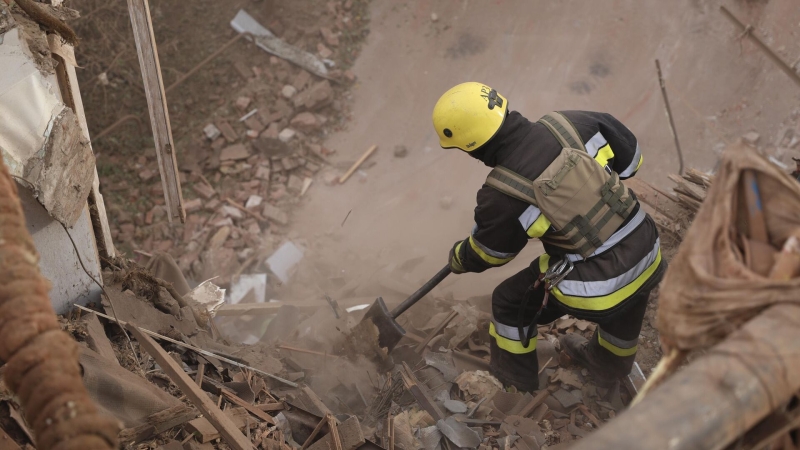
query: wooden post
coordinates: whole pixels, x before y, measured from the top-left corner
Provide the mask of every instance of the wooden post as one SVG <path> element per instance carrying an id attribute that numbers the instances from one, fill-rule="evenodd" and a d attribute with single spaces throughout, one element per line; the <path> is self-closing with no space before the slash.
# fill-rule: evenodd
<path id="1" fill-rule="evenodd" d="M 800 87 L 800 75 L 790 66 L 777 55 L 771 48 L 752 32 L 753 28 L 751 25 L 746 25 L 737 18 L 724 6 L 720 6 L 721 13 L 739 28 L 743 35 L 748 37 L 783 71 Z"/>
<path id="2" fill-rule="evenodd" d="M 164 192 L 168 219 L 171 224 L 173 218 L 179 218 L 181 223 L 185 222 L 185 216 L 177 163 L 169 118 L 166 98 L 149 8 L 148 0 L 128 0 L 128 7 L 141 69 L 161 178 Z"/>
<path id="3" fill-rule="evenodd" d="M 151 338 L 142 332 L 138 327 L 129 324 L 125 327 L 134 337 L 145 351 L 153 357 L 161 368 L 167 375 L 181 390 L 216 429 L 231 448 L 237 450 L 253 450 L 253 445 L 239 430 L 228 415 L 221 411 L 201 388 L 192 380 L 169 354 Z"/>
<path id="4" fill-rule="evenodd" d="M 768 308 L 730 336 L 657 387 L 638 404 L 605 425 L 588 439 L 578 442 L 571 450 L 593 450 L 629 448 L 682 450 L 697 449 L 722 449 L 741 438 L 746 432 L 783 405 L 800 389 L 800 321 L 800 305 L 783 304 Z"/>
<path id="5" fill-rule="evenodd" d="M 684 164 L 682 151 L 676 130 L 670 105 L 667 94 L 665 83 L 663 78 L 659 60 L 655 60 L 660 87 L 665 104 L 665 108 L 669 123 L 671 132 L 673 136 L 679 159 L 679 174 L 683 176 L 684 170 Z"/>

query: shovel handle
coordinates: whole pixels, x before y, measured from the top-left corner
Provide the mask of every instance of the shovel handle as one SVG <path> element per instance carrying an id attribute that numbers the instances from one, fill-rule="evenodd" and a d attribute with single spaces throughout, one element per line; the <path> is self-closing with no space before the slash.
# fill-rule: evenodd
<path id="1" fill-rule="evenodd" d="M 435 287 L 443 281 L 451 272 L 449 264 L 442 269 L 431 279 L 427 282 L 414 293 L 390 312 L 392 318 L 396 318 L 416 303 L 427 294 Z"/>

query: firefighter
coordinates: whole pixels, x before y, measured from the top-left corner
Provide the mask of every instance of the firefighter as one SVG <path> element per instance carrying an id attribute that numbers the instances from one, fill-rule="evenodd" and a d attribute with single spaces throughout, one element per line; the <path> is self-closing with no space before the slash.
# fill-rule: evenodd
<path id="1" fill-rule="evenodd" d="M 469 236 L 452 247 L 449 259 L 453 273 L 480 272 L 509 263 L 523 248 L 529 239 L 538 238 L 546 251 L 528 267 L 499 284 L 492 293 L 491 350 L 490 371 L 502 382 L 524 391 L 538 390 L 537 325 L 546 324 L 566 314 L 598 324 L 591 340 L 574 333 L 560 337 L 561 348 L 574 362 L 588 369 L 599 386 L 611 386 L 631 371 L 637 349 L 637 343 L 651 290 L 659 283 L 667 266 L 660 253 L 659 238 L 654 221 L 640 206 L 634 194 L 622 181 L 635 175 L 643 161 L 640 147 L 633 133 L 610 114 L 584 111 L 552 112 L 534 123 L 508 108 L 508 100 L 491 87 L 470 81 L 451 88 L 438 100 L 433 111 L 433 123 L 443 148 L 457 148 L 493 168 L 477 195 L 474 226 Z"/>

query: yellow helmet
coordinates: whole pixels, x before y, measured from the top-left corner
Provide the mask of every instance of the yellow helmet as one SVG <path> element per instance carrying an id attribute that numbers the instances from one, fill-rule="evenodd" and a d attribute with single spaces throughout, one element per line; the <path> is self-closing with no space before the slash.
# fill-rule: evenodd
<path id="1" fill-rule="evenodd" d="M 436 103 L 432 114 L 433 124 L 440 139 L 440 145 L 444 148 L 457 148 L 469 152 L 479 149 L 495 135 L 503 123 L 508 107 L 507 100 L 493 89 L 483 84 L 475 82 L 466 82 L 458 85 L 445 92 Z"/>

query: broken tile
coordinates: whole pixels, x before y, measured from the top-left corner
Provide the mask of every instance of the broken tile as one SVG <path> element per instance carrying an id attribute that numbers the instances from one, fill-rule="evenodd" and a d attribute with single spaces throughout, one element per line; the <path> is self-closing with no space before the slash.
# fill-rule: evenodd
<path id="1" fill-rule="evenodd" d="M 570 392 L 564 389 L 559 389 L 551 394 L 552 398 L 553 397 L 567 410 L 581 403 L 580 399 Z"/>
<path id="2" fill-rule="evenodd" d="M 226 216 L 235 219 L 242 219 L 244 216 L 243 212 L 237 208 L 229 205 L 223 205 L 221 208 L 221 212 Z"/>
<path id="3" fill-rule="evenodd" d="M 461 414 L 466 413 L 468 409 L 466 403 L 456 400 L 445 400 L 443 403 L 444 407 L 452 414 Z"/>
<path id="4" fill-rule="evenodd" d="M 202 208 L 202 200 L 198 198 L 197 198 L 192 199 L 187 201 L 184 201 L 184 208 L 186 212 L 186 213 L 190 213 L 198 211 Z"/>
<path id="5" fill-rule="evenodd" d="M 303 258 L 304 250 L 290 241 L 287 241 L 265 261 L 272 273 L 283 283 L 288 282 L 295 267 Z"/>
<path id="6" fill-rule="evenodd" d="M 481 444 L 481 440 L 478 434 L 463 423 L 459 422 L 453 416 L 438 421 L 436 425 L 443 435 L 445 436 L 457 446 L 461 448 L 476 448 Z"/>
<path id="7" fill-rule="evenodd" d="M 267 273 L 261 273 L 259 274 L 244 274 L 233 279 L 231 285 L 228 295 L 227 303 L 232 304 L 239 304 L 252 290 L 255 303 L 262 303 L 266 300 Z"/>
<path id="8" fill-rule="evenodd" d="M 555 383 L 559 382 L 565 386 L 569 386 L 581 389 L 583 385 L 578 374 L 570 370 L 563 368 L 559 368 L 550 378 L 551 382 Z"/>

